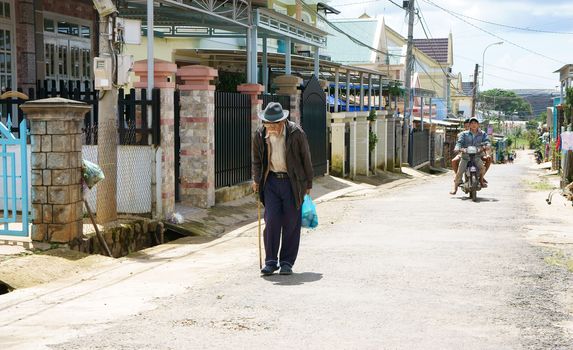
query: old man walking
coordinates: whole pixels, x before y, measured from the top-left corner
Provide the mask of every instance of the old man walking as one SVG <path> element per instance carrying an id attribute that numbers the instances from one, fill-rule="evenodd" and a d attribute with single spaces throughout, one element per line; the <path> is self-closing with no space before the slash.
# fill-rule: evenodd
<path id="1" fill-rule="evenodd" d="M 265 206 L 264 218 L 265 222 L 264 238 L 265 252 L 265 265 L 261 271 L 261 275 L 270 275 L 280 268 L 280 275 L 290 275 L 298 254 L 301 226 L 301 207 L 305 194 L 309 193 L 312 187 L 313 171 L 308 143 L 306 135 L 300 126 L 287 120 L 289 112 L 283 110 L 279 103 L 269 103 L 263 112 L 258 115 L 263 123 L 254 136 L 252 146 L 253 163 L 252 161 L 253 187 L 254 191 L 259 193 L 260 200 Z"/>

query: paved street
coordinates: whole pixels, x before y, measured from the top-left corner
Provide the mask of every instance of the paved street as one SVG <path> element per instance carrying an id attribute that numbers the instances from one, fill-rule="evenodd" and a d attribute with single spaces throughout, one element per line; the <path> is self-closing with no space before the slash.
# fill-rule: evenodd
<path id="1" fill-rule="evenodd" d="M 522 158 L 520 164 L 494 166 L 489 174 L 490 188 L 479 193 L 480 203 L 474 203 L 462 196 L 449 197 L 450 175 L 429 178 L 387 190 L 361 190 L 319 205 L 320 227 L 304 234 L 294 276 L 259 277 L 255 243 L 256 229 L 210 242 L 206 241 L 191 245 L 173 244 L 148 260 L 126 259 L 122 265 L 75 283 L 29 290 L 0 303 L 0 348 L 33 348 L 40 343 L 54 349 L 258 349 L 266 348 L 319 349 L 573 349 L 573 316 L 572 275 L 565 269 L 547 264 L 544 259 L 553 253 L 548 249 L 530 245 L 525 239 L 527 225 L 540 224 L 530 204 L 525 202 L 524 163 Z"/>

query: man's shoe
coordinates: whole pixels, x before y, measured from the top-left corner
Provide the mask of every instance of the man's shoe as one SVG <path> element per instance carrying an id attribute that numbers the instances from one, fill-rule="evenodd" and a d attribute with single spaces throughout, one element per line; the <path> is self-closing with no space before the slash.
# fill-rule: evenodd
<path id="1" fill-rule="evenodd" d="M 263 276 L 267 276 L 272 275 L 277 269 L 278 271 L 278 267 L 276 266 L 269 265 L 265 265 L 265 268 L 264 266 L 262 270 L 261 268 L 261 273 Z"/>
<path id="2" fill-rule="evenodd" d="M 291 267 L 287 265 L 282 265 L 279 274 L 282 275 L 291 275 L 293 272 Z"/>

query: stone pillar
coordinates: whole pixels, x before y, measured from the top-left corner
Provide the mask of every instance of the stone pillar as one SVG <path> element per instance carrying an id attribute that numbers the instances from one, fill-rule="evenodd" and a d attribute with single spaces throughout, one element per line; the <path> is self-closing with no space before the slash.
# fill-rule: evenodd
<path id="1" fill-rule="evenodd" d="M 356 175 L 369 175 L 369 122 L 367 119 L 367 114 L 361 115 L 364 113 L 360 113 L 356 118 L 355 127 L 354 131 L 356 135 L 355 137 L 356 147 Z"/>
<path id="2" fill-rule="evenodd" d="M 32 153 L 31 160 L 32 237 L 33 240 L 46 242 L 67 243 L 82 233 L 83 204 L 82 189 L 82 129 L 84 115 L 91 110 L 86 103 L 59 98 L 51 98 L 27 102 L 21 106 L 30 123 Z"/>
<path id="3" fill-rule="evenodd" d="M 153 182 L 152 191 L 152 198 L 154 198 L 152 209 L 156 218 L 164 219 L 174 212 L 175 202 L 175 175 L 174 108 L 175 74 L 177 71 L 177 65 L 167 61 L 156 59 L 154 61 L 154 87 L 160 89 L 160 124 L 161 174 L 161 179 L 156 178 Z M 140 82 L 134 83 L 134 87 L 139 89 L 148 88 L 147 71 L 147 60 L 136 61 L 134 67 L 134 71 L 136 76 L 140 77 Z"/>
<path id="4" fill-rule="evenodd" d="M 332 113 L 331 132 L 331 172 L 333 176 L 343 177 L 346 169 L 344 169 L 345 163 L 345 123 L 345 113 Z"/>
<path id="5" fill-rule="evenodd" d="M 259 97 L 264 91 L 264 86 L 257 84 L 247 84 L 249 83 L 237 86 L 237 91 L 243 94 L 249 95 L 251 102 L 251 131 L 253 135 L 260 125 L 260 120 L 258 117 L 259 112 L 266 107 L 262 105 L 263 101 Z"/>
<path id="6" fill-rule="evenodd" d="M 217 70 L 206 66 L 194 65 L 180 68 L 176 74 L 185 82 L 180 88 L 181 113 L 180 132 L 181 151 L 180 156 L 180 197 L 182 201 L 201 208 L 208 208 L 215 205 L 215 133 L 214 129 L 215 107 L 215 86 L 209 82 L 219 75 Z"/>
<path id="7" fill-rule="evenodd" d="M 286 95 L 290 96 L 290 120 L 294 122 L 299 125 L 301 125 L 301 114 L 300 110 L 301 104 L 301 93 L 298 88 L 301 84 L 303 82 L 302 78 L 297 77 L 292 75 L 285 75 L 276 77 L 273 81 L 278 88 L 277 93 L 281 95 Z"/>
<path id="8" fill-rule="evenodd" d="M 349 145 L 350 150 L 349 153 L 349 166 L 350 168 L 348 173 L 351 178 L 355 178 L 357 174 L 357 138 L 356 140 L 357 135 L 356 131 L 357 127 L 355 118 L 356 112 L 347 112 L 346 115 L 345 121 L 349 126 L 350 135 L 349 140 L 350 144 Z"/>
<path id="9" fill-rule="evenodd" d="M 385 162 L 387 134 L 386 122 L 382 113 L 376 113 L 378 114 L 377 118 L 374 122 L 373 129 L 376 135 L 378 140 L 375 147 L 373 160 L 374 162 L 374 168 L 384 170 Z"/>

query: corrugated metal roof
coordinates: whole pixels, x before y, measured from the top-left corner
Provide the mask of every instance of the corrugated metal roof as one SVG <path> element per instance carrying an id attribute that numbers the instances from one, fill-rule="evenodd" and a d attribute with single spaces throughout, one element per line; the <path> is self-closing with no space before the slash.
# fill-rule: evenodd
<path id="1" fill-rule="evenodd" d="M 441 64 L 448 64 L 448 46 L 449 38 L 437 38 L 435 39 L 413 39 L 414 46 Z"/>

